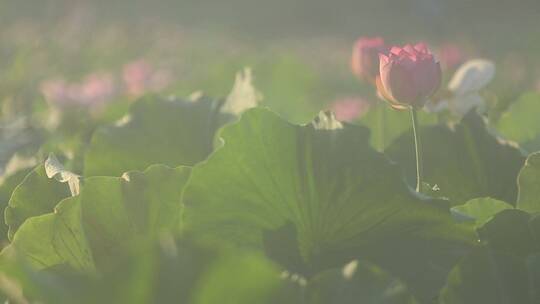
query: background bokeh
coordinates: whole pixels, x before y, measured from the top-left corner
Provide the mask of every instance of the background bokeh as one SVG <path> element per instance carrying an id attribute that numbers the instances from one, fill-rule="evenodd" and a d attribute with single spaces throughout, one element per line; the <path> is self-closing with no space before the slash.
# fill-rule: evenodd
<path id="1" fill-rule="evenodd" d="M 515 99 L 520 91 L 536 87 L 539 76 L 537 51 L 540 47 L 540 26 L 537 18 L 540 13 L 540 2 L 533 0 L 514 1 L 462 0 L 457 1 L 435 0 L 407 0 L 321 1 L 295 0 L 257 1 L 241 0 L 219 1 L 164 0 L 156 1 L 70 1 L 66 0 L 18 1 L 1 0 L 0 5 L 0 97 L 5 115 L 27 112 L 42 95 L 39 88 L 45 80 L 59 78 L 77 82 L 94 73 L 118 73 L 129 63 L 143 60 L 156 69 L 165 69 L 170 77 L 165 92 L 183 95 L 200 89 L 212 96 L 226 96 L 233 82 L 235 72 L 246 66 L 253 67 L 256 85 L 265 97 L 263 101 L 292 120 L 306 121 L 334 100 L 354 96 L 372 99 L 372 89 L 356 80 L 349 70 L 350 51 L 355 38 L 364 35 L 379 35 L 394 43 L 425 40 L 435 49 L 448 44 L 457 45 L 466 57 L 483 57 L 497 61 L 499 71 L 494 87 L 500 100 Z"/>

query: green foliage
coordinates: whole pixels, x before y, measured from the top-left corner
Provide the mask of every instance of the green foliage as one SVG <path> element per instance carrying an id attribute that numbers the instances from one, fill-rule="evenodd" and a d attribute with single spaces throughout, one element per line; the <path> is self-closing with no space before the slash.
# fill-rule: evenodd
<path id="1" fill-rule="evenodd" d="M 457 41 L 441 37 L 441 26 L 424 26 L 429 19 L 453 32 L 462 31 L 424 5 L 429 1 L 414 1 L 413 9 L 428 19 L 404 12 L 412 3 L 392 4 L 388 10 L 389 1 L 314 2 L 310 3 L 236 0 L 219 5 L 167 0 L 162 6 L 150 1 L 96 5 L 84 0 L 66 6 L 63 0 L 42 1 L 40 5 L 26 1 L 0 0 L 0 107 L 0 205 L 6 216 L 0 232 L 0 302 L 59 304 L 83 303 L 289 304 L 427 304 L 540 303 L 540 153 L 540 95 L 534 91 L 536 56 L 522 57 L 520 52 L 540 49 L 538 37 L 519 45 L 524 37 L 497 18 L 478 19 L 489 1 L 460 10 L 461 1 L 446 1 L 443 11 L 454 11 L 487 28 L 499 35 L 483 35 L 488 44 L 466 33 Z M 432 45 L 444 68 L 440 92 L 433 98 L 442 107 L 449 100 L 448 112 L 419 112 L 424 154 L 425 188 L 421 194 L 413 191 L 416 173 L 410 116 L 376 100 L 373 84 L 360 82 L 350 71 L 351 37 L 361 31 L 384 37 L 389 44 L 405 42 L 396 32 L 395 24 L 407 24 L 405 31 L 449 44 Z M 498 60 L 496 80 L 482 90 L 456 96 L 444 89 L 457 67 L 445 62 L 445 52 L 465 58 L 483 48 Z M 316 114 L 341 100 L 377 101 L 354 125 L 337 122 L 329 113 Z M 272 24 L 269 32 L 256 34 L 256 39 L 222 34 L 231 29 L 223 20 L 238 15 L 233 24 Z M 302 33 L 340 30 L 346 37 L 296 39 L 291 26 L 300 17 L 310 17 Z M 537 35 L 535 10 L 519 8 L 511 10 L 528 31 Z M 483 76 L 473 71 L 463 78 L 462 88 L 473 88 Z M 470 108 L 472 102 L 479 107 L 457 122 L 459 109 Z M 203 22 L 206 29 L 202 31 L 183 27 Z M 52 152 L 60 158 L 39 165 Z M 221 98 L 195 98 L 200 92 Z M 381 26 L 372 19 L 393 20 Z M 280 45 L 268 38 L 278 33 Z M 267 108 L 242 111 L 258 104 Z M 163 20 L 183 23 L 179 28 Z M 136 15 L 135 23 L 124 19 Z M 11 165 L 19 156 L 20 166 Z"/>
<path id="2" fill-rule="evenodd" d="M 539 281 L 532 281 L 529 272 L 535 271 L 533 267 L 528 267 L 525 260 L 512 256 L 492 252 L 485 248 L 472 254 L 458 264 L 449 276 L 448 284 L 442 292 L 441 303 L 450 304 L 464 304 L 487 303 L 501 304 L 506 303 L 517 303 L 530 304 L 537 303 L 540 299 L 534 293 L 537 288 Z"/>
<path id="3" fill-rule="evenodd" d="M 84 176 L 106 175 L 111 176 L 117 176 L 128 170 L 143 170 L 151 164 L 160 163 L 171 166 L 186 165 L 192 165 L 206 158 L 213 148 L 214 133 L 221 124 L 226 121 L 226 116 L 219 113 L 220 103 L 204 98 L 195 101 L 169 100 L 147 97 L 136 102 L 132 107 L 128 115 L 118 123 L 100 128 L 94 134 L 85 157 L 84 166 Z"/>
<path id="4" fill-rule="evenodd" d="M 506 210 L 501 212 L 479 229 L 479 236 L 484 245 L 473 252 L 456 265 L 449 276 L 446 286 L 441 294 L 442 303 L 457 303 L 461 304 L 476 303 L 518 303 L 531 304 L 540 302 L 538 267 L 538 254 L 540 250 L 540 223 L 538 215 L 534 216 L 520 210 Z"/>
<path id="5" fill-rule="evenodd" d="M 310 303 L 318 304 L 329 303 L 370 303 L 393 304 L 412 304 L 417 303 L 407 290 L 407 288 L 404 284 L 376 266 L 366 262 L 360 263 L 357 261 L 353 261 L 341 269 L 333 269 L 325 271 L 319 274 L 313 279 L 309 288 L 309 299 Z"/>
<path id="6" fill-rule="evenodd" d="M 324 97 L 330 98 L 325 90 L 325 83 L 321 81 L 320 77 L 316 71 L 311 66 L 307 65 L 297 58 L 289 55 L 290 56 L 282 56 L 276 60 L 271 61 L 267 60 L 260 63 L 256 68 L 257 78 L 255 79 L 257 87 L 260 89 L 264 96 L 263 105 L 267 106 L 289 120 L 298 123 L 302 123 L 309 122 L 322 106 L 321 101 L 325 101 Z"/>
<path id="7" fill-rule="evenodd" d="M 425 181 L 431 185 L 436 185 L 440 188 L 438 192 L 440 196 L 449 198 L 453 205 L 462 204 L 471 199 L 479 197 L 489 197 L 515 204 L 517 196 L 517 188 L 516 179 L 525 159 L 519 150 L 500 140 L 489 133 L 481 117 L 471 111 L 460 123 L 451 127 L 442 125 L 423 127 L 419 130 L 424 144 L 422 148 L 423 152 L 424 174 Z M 412 134 L 406 133 L 394 141 L 385 152 L 392 159 L 398 162 L 404 169 L 408 180 L 411 185 L 415 183 L 416 173 L 414 148 Z"/>
<path id="8" fill-rule="evenodd" d="M 76 272 L 62 265 L 37 272 L 24 266 L 19 262 L 18 271 L 12 271 L 17 261 L 11 262 L 12 274 L 18 272 L 18 279 L 25 282 L 28 289 L 28 297 L 47 304 L 92 303 L 191 303 L 195 304 L 216 303 L 241 304 L 262 303 L 298 303 L 298 287 L 292 286 L 279 278 L 279 272 L 275 265 L 257 254 L 224 250 L 194 242 L 187 239 L 177 239 L 164 235 L 154 242 L 139 242 L 130 246 L 130 250 L 113 256 L 114 263 L 101 270 L 99 276 Z"/>
<path id="9" fill-rule="evenodd" d="M 155 165 L 142 172 L 133 171 L 125 174 L 121 177 L 91 177 L 86 179 L 80 195 L 62 200 L 53 212 L 30 218 L 23 223 L 20 229 L 14 236 L 11 245 L 4 250 L 3 255 L 7 255 L 11 250 L 16 252 L 35 268 L 43 269 L 62 264 L 67 264 L 73 268 L 83 271 L 93 270 L 95 266 L 104 267 L 111 264 L 110 258 L 115 256 L 116 252 L 124 250 L 124 246 L 140 239 L 152 238 L 165 231 L 174 232 L 179 230 L 181 209 L 180 194 L 189 174 L 189 169 L 182 167 L 172 169 L 162 165 Z"/>
<path id="10" fill-rule="evenodd" d="M 65 184 L 60 183 L 53 179 L 48 178 L 46 174 L 44 165 L 40 165 L 26 176 L 19 186 L 15 188 L 5 211 L 5 222 L 9 227 L 8 235 L 11 240 L 16 231 L 23 222 L 28 218 L 52 212 L 57 203 L 64 198 L 70 196 L 69 187 Z"/>
<path id="11" fill-rule="evenodd" d="M 518 180 L 519 192 L 517 205 L 519 208 L 529 212 L 540 212 L 540 190 L 538 186 L 540 181 L 540 153 L 535 153 L 528 156 L 523 168 L 521 169 Z"/>
<path id="12" fill-rule="evenodd" d="M 537 215 L 532 215 L 526 212 L 519 210 L 505 210 L 498 214 L 490 221 L 478 229 L 478 233 L 481 240 L 488 243 L 489 247 L 499 252 L 522 256 L 525 256 L 540 251 L 540 217 Z"/>
<path id="13" fill-rule="evenodd" d="M 527 150 L 533 152 L 540 149 L 540 124 L 538 124 L 538 118 L 540 115 L 540 93 L 531 92 L 522 95 L 518 100 L 512 103 L 508 111 L 504 113 L 497 123 L 496 126 L 497 130 L 505 137 L 518 143 Z"/>
<path id="14" fill-rule="evenodd" d="M 500 212 L 504 210 L 513 208 L 513 206 L 505 202 L 494 199 L 487 197 L 483 198 L 479 198 L 473 199 L 462 205 L 456 206 L 451 209 L 454 212 L 460 215 L 464 215 L 469 217 L 474 222 L 476 227 L 481 227 L 486 223 L 495 215 Z"/>
<path id="15" fill-rule="evenodd" d="M 268 110 L 255 109 L 245 113 L 239 122 L 224 129 L 220 134 L 226 144 L 206 161 L 195 167 L 183 196 L 186 230 L 209 238 L 230 240 L 241 246 L 263 248 L 263 231 L 278 229 L 288 222 L 292 223 L 297 233 L 298 246 L 288 250 L 298 250 L 309 274 L 341 264 L 354 257 L 369 258 L 410 280 L 412 285 L 425 295 L 433 292 L 446 274 L 444 269 L 453 263 L 472 242 L 472 235 L 453 222 L 443 202 L 419 197 L 403 182 L 399 169 L 382 155 L 369 147 L 368 129 L 347 124 L 341 129 L 318 129 L 314 123 L 306 126 L 291 125 Z M 413 269 L 427 274 L 423 279 L 412 274 Z M 425 259 L 430 259 L 433 267 L 425 264 Z"/>
<path id="16" fill-rule="evenodd" d="M 11 196 L 14 190 L 33 169 L 34 168 L 25 168 L 17 171 L 11 174 L 4 177 L 0 184 L 0 209 L 3 210 L 7 207 Z M 0 233 L 1 237 L 0 238 L 2 241 L 6 239 L 8 234 L 8 229 L 7 225 L 0 225 Z"/>
<path id="17" fill-rule="evenodd" d="M 136 102 L 122 121 L 98 127 L 88 143 L 86 131 L 71 138 L 79 144 L 70 152 L 57 148 L 71 165 L 84 158 L 83 177 L 66 170 L 53 156 L 32 170 L 6 177 L 0 193 L 9 202 L 5 211 L 10 241 L 0 254 L 0 292 L 13 302 L 67 303 L 183 303 L 196 304 L 219 303 L 282 303 L 286 304 L 399 303 L 537 303 L 539 298 L 540 266 L 540 219 L 537 196 L 538 153 L 525 159 L 519 150 L 499 140 L 489 132 L 481 117 L 471 112 L 457 125 L 436 124 L 435 116 L 424 115 L 422 128 L 427 182 L 434 187 L 429 193 L 417 194 L 410 186 L 414 181 L 414 162 L 409 115 L 377 107 L 361 121 L 362 126 L 337 122 L 331 114 L 323 112 L 307 125 L 292 124 L 270 110 L 261 107 L 245 111 L 237 121 L 221 128 L 236 117 L 222 113 L 221 103 L 205 98 L 194 101 L 169 100 L 147 97 Z M 49 141 L 41 153 L 54 148 L 54 141 Z"/>

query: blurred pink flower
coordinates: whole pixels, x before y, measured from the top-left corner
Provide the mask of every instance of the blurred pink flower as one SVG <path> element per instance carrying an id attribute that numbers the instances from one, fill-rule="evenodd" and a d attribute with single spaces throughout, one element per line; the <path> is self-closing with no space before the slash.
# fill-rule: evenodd
<path id="1" fill-rule="evenodd" d="M 351 67 L 354 74 L 360 78 L 374 84 L 376 78 L 379 74 L 379 53 L 386 53 L 388 49 L 382 37 L 361 37 L 356 42 L 353 48 L 351 60 Z"/>
<path id="2" fill-rule="evenodd" d="M 126 65 L 123 70 L 123 80 L 127 93 L 134 96 L 139 96 L 148 91 L 157 91 L 166 87 L 171 81 L 171 76 L 169 72 L 165 70 L 154 70 L 152 66 L 143 60 L 138 60 Z"/>
<path id="3" fill-rule="evenodd" d="M 448 70 L 456 67 L 461 64 L 465 61 L 466 57 L 463 51 L 457 44 L 451 43 L 446 43 L 441 45 L 439 49 L 438 56 L 441 66 L 444 70 Z"/>
<path id="4" fill-rule="evenodd" d="M 103 103 L 107 101 L 112 98 L 115 93 L 115 89 L 114 80 L 111 75 L 106 73 L 100 74 L 92 74 L 88 75 L 82 83 L 75 87 L 73 99 L 78 100 L 81 104 L 86 105 L 98 105 Z"/>
<path id="5" fill-rule="evenodd" d="M 40 84 L 40 90 L 46 101 L 52 103 L 61 104 L 66 103 L 68 94 L 67 95 L 68 90 L 68 86 L 64 80 L 60 79 L 52 79 L 44 81 Z"/>
<path id="6" fill-rule="evenodd" d="M 337 120 L 347 122 L 353 121 L 357 118 L 366 113 L 369 108 L 369 102 L 363 98 L 357 97 L 346 97 L 334 101 L 331 105 L 331 109 L 334 113 Z"/>
<path id="7" fill-rule="evenodd" d="M 46 80 L 41 84 L 40 89 L 44 97 L 50 104 L 62 107 L 71 106 L 76 106 L 97 107 L 110 100 L 114 97 L 116 90 L 114 79 L 109 73 L 95 73 L 87 76 L 82 82 L 74 83 L 68 83 L 64 80 L 60 79 Z"/>
<path id="8" fill-rule="evenodd" d="M 151 73 L 151 67 L 145 61 L 139 60 L 126 65 L 123 70 L 123 78 L 126 89 L 129 94 L 135 95 L 139 95 L 144 93 L 146 85 Z"/>

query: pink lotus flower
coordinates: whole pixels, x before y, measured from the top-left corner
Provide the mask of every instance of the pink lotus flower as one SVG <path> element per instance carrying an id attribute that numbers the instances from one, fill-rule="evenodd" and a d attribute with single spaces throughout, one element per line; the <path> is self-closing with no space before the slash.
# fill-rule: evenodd
<path id="1" fill-rule="evenodd" d="M 335 115 L 336 119 L 340 121 L 349 122 L 354 120 L 361 116 L 362 114 L 366 113 L 369 107 L 369 102 L 361 98 L 355 97 L 347 97 L 345 98 L 339 99 L 333 102 L 331 106 L 331 110 Z"/>
<path id="2" fill-rule="evenodd" d="M 354 74 L 363 79 L 371 83 L 375 83 L 375 79 L 379 74 L 379 53 L 383 52 L 387 52 L 388 49 L 385 44 L 383 39 L 380 37 L 368 38 L 370 37 L 363 37 L 358 39 L 353 48 L 351 67 Z"/>
<path id="3" fill-rule="evenodd" d="M 425 44 L 420 43 L 414 46 L 408 44 L 403 47 L 392 47 L 388 55 L 380 54 L 380 78 L 377 79 L 377 86 L 379 91 L 390 103 L 392 107 L 399 109 L 403 109 L 409 106 L 416 108 L 422 108 L 431 96 L 436 92 L 440 85 L 441 81 L 441 67 Z"/>

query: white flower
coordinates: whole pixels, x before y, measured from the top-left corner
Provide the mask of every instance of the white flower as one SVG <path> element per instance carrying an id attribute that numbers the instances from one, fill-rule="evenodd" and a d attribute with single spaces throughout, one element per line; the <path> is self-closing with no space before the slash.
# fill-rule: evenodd
<path id="1" fill-rule="evenodd" d="M 336 118 L 333 112 L 329 111 L 321 111 L 318 115 L 312 122 L 314 129 L 323 130 L 334 130 L 341 129 L 343 128 L 343 124 L 339 121 Z"/>
<path id="2" fill-rule="evenodd" d="M 455 73 L 448 85 L 448 89 L 457 95 L 461 96 L 477 92 L 489 84 L 492 80 L 495 74 L 495 65 L 491 61 L 483 59 L 473 59 L 463 64 Z"/>
<path id="3" fill-rule="evenodd" d="M 258 102 L 262 99 L 262 95 L 255 88 L 252 83 L 252 73 L 250 68 L 246 68 L 236 74 L 235 83 L 222 108 L 221 109 L 222 113 L 227 113 L 235 115 L 239 115 L 248 109 L 252 108 L 257 106 Z"/>
<path id="4" fill-rule="evenodd" d="M 447 109 L 459 116 L 463 116 L 473 108 L 484 106 L 484 101 L 479 92 L 491 82 L 495 74 L 495 66 L 493 62 L 483 59 L 474 59 L 468 61 L 458 68 L 449 83 L 447 87 L 451 97 L 435 103 L 430 103 L 426 105 L 426 109 L 431 112 L 439 112 Z"/>
<path id="5" fill-rule="evenodd" d="M 68 183 L 69 188 L 73 197 L 80 193 L 80 176 L 70 171 L 66 170 L 53 153 L 51 153 L 45 162 L 44 166 L 46 174 L 48 178 L 54 178 L 58 181 L 62 183 Z"/>

